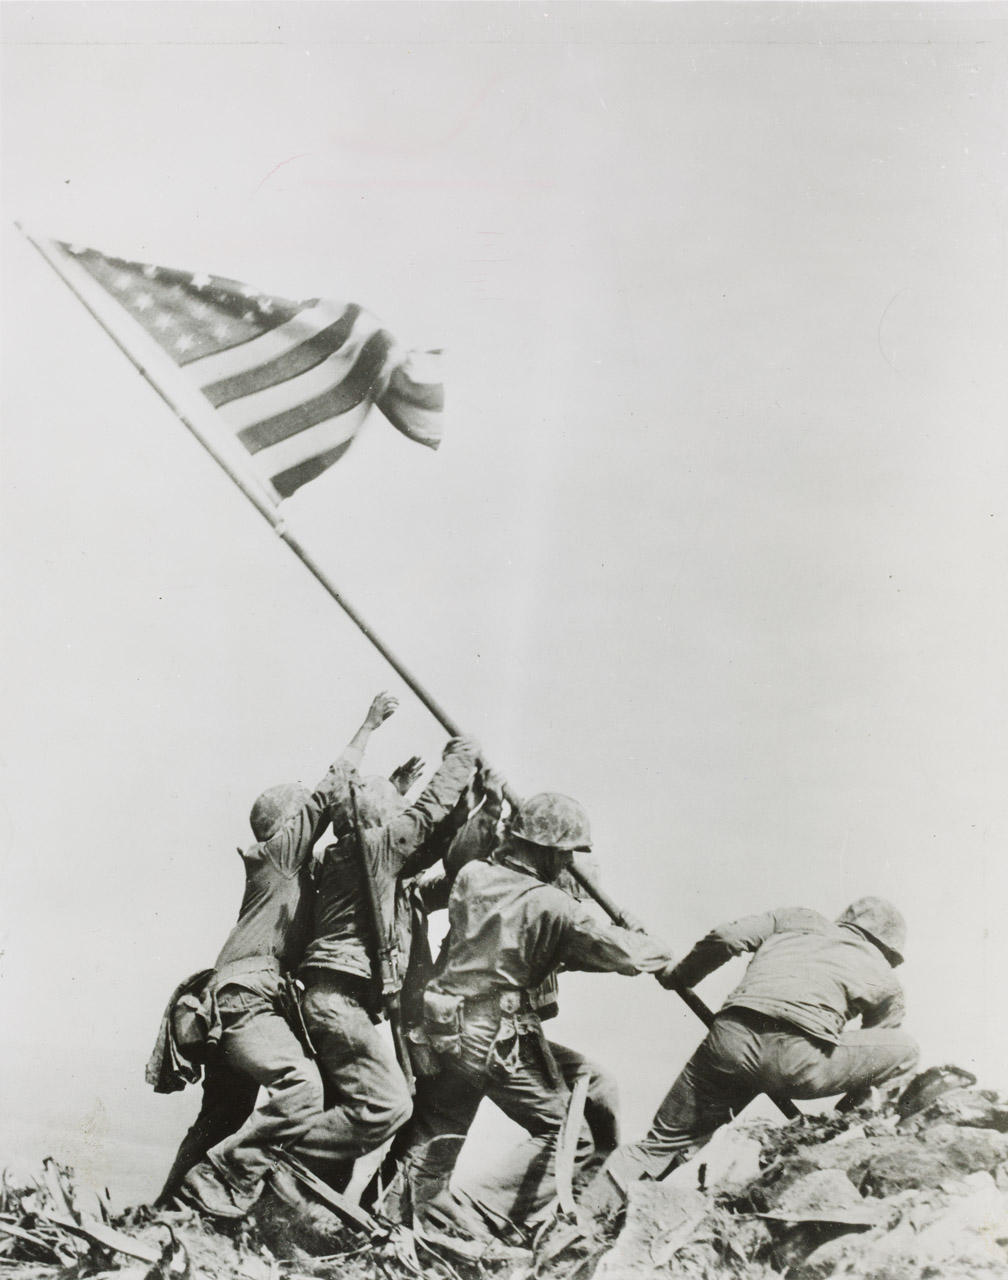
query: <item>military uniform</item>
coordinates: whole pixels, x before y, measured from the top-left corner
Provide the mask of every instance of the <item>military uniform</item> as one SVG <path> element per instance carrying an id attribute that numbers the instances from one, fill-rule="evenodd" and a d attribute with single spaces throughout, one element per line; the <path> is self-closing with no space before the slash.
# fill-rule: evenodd
<path id="1" fill-rule="evenodd" d="M 296 1151 L 319 1175 L 338 1182 L 345 1175 L 348 1162 L 384 1143 L 410 1115 L 411 1101 L 406 1079 L 375 1025 L 379 1012 L 378 987 L 374 980 L 374 928 L 356 840 L 352 833 L 325 850 L 316 884 L 313 935 L 299 973 L 306 987 L 304 1017 L 328 1091 L 328 1105 L 296 1143 Z M 475 768 L 474 749 L 465 740 L 453 739 L 447 746 L 443 762 L 415 804 L 381 826 L 361 828 L 360 835 L 374 877 L 383 925 L 398 975 L 404 974 L 411 951 L 411 910 L 403 881 L 421 871 L 438 852 L 429 838 L 452 813 Z"/>
<path id="2" fill-rule="evenodd" d="M 557 886 L 539 879 L 506 849 L 489 861 L 472 861 L 458 872 L 449 900 L 449 933 L 439 972 L 425 995 L 428 1034 L 439 1055 L 443 1074 L 437 1085 L 443 1097 L 455 1092 L 470 1120 L 473 1101 L 485 1096 L 530 1135 L 529 1156 L 522 1177 L 515 1179 L 515 1197 L 508 1216 L 519 1222 L 551 1200 L 555 1192 L 551 1156 L 568 1106 L 571 1080 L 588 1066 L 579 1055 L 548 1042 L 529 995 L 559 968 L 629 974 L 664 971 L 673 964 L 664 946 L 647 936 L 600 924 L 588 910 Z M 592 1156 L 593 1144 L 587 1127 L 581 1128 L 575 1164 L 582 1169 Z"/>
<path id="3" fill-rule="evenodd" d="M 439 1070 L 431 1075 L 418 1070 L 412 1115 L 397 1133 L 391 1147 L 387 1168 L 410 1158 L 433 1139 L 449 1135 L 466 1136 L 474 1121 L 483 1095 L 482 1084 L 467 1081 L 451 1070 Z M 589 1083 L 584 1112 L 593 1143 L 592 1163 L 603 1160 L 619 1143 L 619 1107 L 617 1083 L 599 1065 L 568 1048 L 550 1041 L 551 1052 L 568 1089 L 579 1075 L 587 1074 Z M 443 856 L 445 873 L 423 885 L 421 900 L 424 926 L 427 912 L 447 908 L 450 889 L 459 870 L 472 861 L 489 859 L 498 845 L 499 810 L 489 802 L 472 814 L 452 839 Z M 404 1010 L 412 1026 L 422 1024 L 422 990 L 447 959 L 447 941 L 437 967 L 431 965 L 428 950 L 426 963 L 418 964 L 413 987 L 404 989 Z M 533 1010 L 544 1021 L 556 1016 L 558 1009 L 557 973 L 553 970 L 528 995 Z M 578 883 L 565 873 L 555 883 L 580 900 Z M 426 931 L 414 928 L 414 944 L 425 941 Z"/>
<path id="4" fill-rule="evenodd" d="M 219 1015 L 221 1029 L 215 1064 L 223 1071 L 211 1073 L 211 1103 L 229 1078 L 241 1077 L 250 1097 L 252 1084 L 267 1089 L 267 1099 L 238 1131 L 209 1150 L 205 1159 L 234 1200 L 233 1216 L 238 1216 L 255 1196 L 262 1178 L 273 1163 L 271 1149 L 289 1146 L 301 1137 L 323 1106 L 323 1088 L 320 1074 L 286 1020 L 282 1010 L 282 975 L 301 958 L 310 922 L 309 865 L 313 848 L 335 805 L 346 804 L 354 761 L 344 756 L 268 839 L 255 843 L 242 856 L 247 880 L 239 917 L 215 963 L 209 987 Z M 203 1166 L 197 1165 L 188 1177 L 197 1179 L 196 1190 Z M 242 1106 L 236 1098 L 235 1117 Z"/>
<path id="5" fill-rule="evenodd" d="M 740 985 L 728 996 L 709 1033 L 672 1086 L 643 1141 L 617 1149 L 586 1196 L 586 1207 L 600 1209 L 612 1204 L 612 1183 L 621 1188 L 642 1177 L 659 1179 L 760 1093 L 806 1099 L 860 1092 L 914 1068 L 919 1046 L 900 1026 L 904 1013 L 903 990 L 882 950 L 854 927 L 832 922 L 809 908 L 786 908 L 741 919 L 713 930 L 663 980 L 663 985 L 691 987 L 732 957 L 749 951 L 755 954 Z M 860 1014 L 860 1029 L 845 1025 Z"/>

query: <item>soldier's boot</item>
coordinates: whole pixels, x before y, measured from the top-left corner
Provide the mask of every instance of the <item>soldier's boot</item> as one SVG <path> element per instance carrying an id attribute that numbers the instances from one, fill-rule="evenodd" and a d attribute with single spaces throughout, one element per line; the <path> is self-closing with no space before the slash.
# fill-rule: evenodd
<path id="1" fill-rule="evenodd" d="M 331 1254 L 360 1244 L 360 1239 L 333 1210 L 305 1192 L 297 1178 L 287 1169 L 276 1167 L 268 1174 L 263 1192 L 256 1205 L 253 1216 L 267 1245 L 275 1252 L 293 1247 L 311 1255 Z"/>
<path id="2" fill-rule="evenodd" d="M 176 1194 L 176 1199 L 210 1217 L 227 1220 L 237 1220 L 243 1218 L 256 1201 L 260 1188 L 243 1190 L 234 1186 L 207 1160 L 196 1165 L 186 1174 Z"/>

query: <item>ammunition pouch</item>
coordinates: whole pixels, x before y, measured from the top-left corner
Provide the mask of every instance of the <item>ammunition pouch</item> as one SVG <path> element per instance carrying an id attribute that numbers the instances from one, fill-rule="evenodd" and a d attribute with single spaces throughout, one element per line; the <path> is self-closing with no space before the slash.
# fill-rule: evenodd
<path id="1" fill-rule="evenodd" d="M 465 1002 L 464 997 L 427 989 L 423 996 L 424 1031 L 428 1045 L 434 1052 L 458 1057 L 461 1052 L 461 1037 Z"/>

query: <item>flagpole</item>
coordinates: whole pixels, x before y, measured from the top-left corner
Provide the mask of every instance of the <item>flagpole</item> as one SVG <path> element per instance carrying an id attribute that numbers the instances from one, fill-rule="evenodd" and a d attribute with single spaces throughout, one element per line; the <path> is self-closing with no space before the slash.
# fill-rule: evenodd
<path id="1" fill-rule="evenodd" d="M 325 589 L 350 619 L 412 691 L 450 736 L 460 736 L 462 731 L 447 712 L 403 664 L 341 593 L 318 564 L 281 520 L 274 526 L 279 536 Z"/>
<path id="2" fill-rule="evenodd" d="M 141 327 L 113 301 L 111 311 L 106 294 L 87 272 L 73 262 L 55 254 L 45 243 L 37 240 L 16 221 L 15 226 L 56 273 L 137 370 L 224 471 L 291 550 L 451 737 L 462 733 L 455 721 L 376 633 L 287 526 L 268 490 L 241 472 L 242 453 L 233 458 L 219 443 L 215 412 L 195 388 L 179 388 L 177 376 L 159 380 L 154 371 L 162 364 L 166 372 L 178 373 Z"/>

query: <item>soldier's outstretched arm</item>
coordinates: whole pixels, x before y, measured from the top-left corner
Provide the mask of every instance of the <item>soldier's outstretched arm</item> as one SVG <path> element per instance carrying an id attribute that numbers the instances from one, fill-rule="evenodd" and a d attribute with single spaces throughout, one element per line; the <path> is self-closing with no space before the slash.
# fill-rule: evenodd
<path id="1" fill-rule="evenodd" d="M 474 738 L 458 737 L 449 740 L 444 750 L 442 763 L 415 803 L 388 825 L 382 854 L 388 861 L 387 868 L 391 874 L 415 874 L 439 857 L 438 845 L 425 843 L 436 827 L 448 818 L 466 789 L 478 762 L 480 747 Z M 424 849 L 429 851 L 426 860 L 422 855 Z"/>
<path id="2" fill-rule="evenodd" d="M 653 973 L 662 976 L 674 967 L 675 961 L 666 945 L 648 934 L 598 922 L 592 914 L 578 903 L 571 901 L 564 914 L 560 952 L 561 963 L 568 969 L 620 973 L 626 975 Z"/>
<path id="3" fill-rule="evenodd" d="M 732 958 L 747 952 L 754 952 L 773 934 L 781 930 L 801 924 L 806 916 L 815 915 L 801 908 L 785 908 L 744 917 L 718 926 L 701 939 L 670 973 L 661 979 L 664 986 L 691 988 Z"/>
<path id="4" fill-rule="evenodd" d="M 344 750 L 341 759 L 352 768 L 359 768 L 368 742 L 372 733 L 394 713 L 398 706 L 398 699 L 387 692 L 381 692 L 374 697 L 362 723 Z"/>

